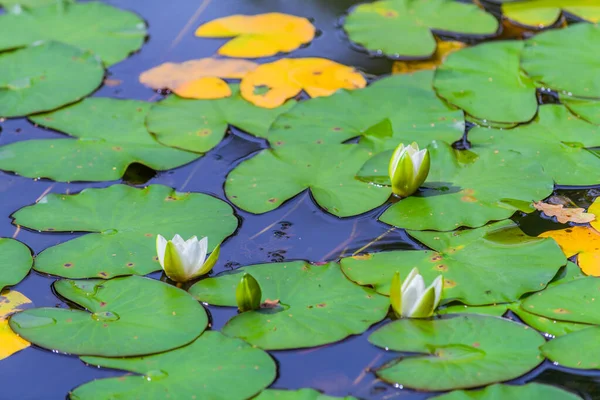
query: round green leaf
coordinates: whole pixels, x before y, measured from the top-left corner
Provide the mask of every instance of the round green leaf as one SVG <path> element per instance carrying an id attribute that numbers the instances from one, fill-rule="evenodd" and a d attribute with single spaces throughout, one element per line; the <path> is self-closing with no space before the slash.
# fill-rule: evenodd
<path id="1" fill-rule="evenodd" d="M 600 279 L 593 277 L 588 277 L 579 279 L 550 288 L 531 296 L 524 301 L 521 307 L 528 312 L 552 319 L 581 323 L 592 324 L 600 324 L 600 307 L 596 306 L 600 289 Z"/>
<path id="2" fill-rule="evenodd" d="M 0 238 L 0 292 L 6 287 L 18 284 L 29 272 L 32 266 L 33 262 L 31 251 L 26 245 L 14 239 L 8 238 Z"/>
<path id="3" fill-rule="evenodd" d="M 600 125 L 600 100 L 590 99 L 577 98 L 565 95 L 561 95 L 560 100 L 572 113 L 585 120 L 597 125 Z"/>
<path id="4" fill-rule="evenodd" d="M 513 150 L 520 153 L 530 162 L 538 162 L 543 166 L 545 173 L 551 176 L 556 184 L 576 186 L 600 184 L 600 177 L 597 172 L 600 168 L 600 158 L 595 154 L 587 150 L 587 148 L 600 146 L 600 127 L 588 123 L 575 117 L 564 107 L 560 105 L 545 105 L 540 107 L 538 115 L 533 122 L 509 130 L 482 128 L 474 128 L 469 133 L 469 139 L 473 146 L 473 152 L 481 148 L 505 151 Z"/>
<path id="5" fill-rule="evenodd" d="M 535 28 L 541 28 L 548 27 L 558 22 L 563 11 L 581 19 L 596 23 L 600 20 L 600 4 L 595 0 L 526 0 L 524 1 L 515 1 L 502 4 L 502 12 L 505 17 L 514 22 L 523 26 Z"/>
<path id="6" fill-rule="evenodd" d="M 139 163 L 156 170 L 168 170 L 185 164 L 199 158 L 197 154 L 173 149 L 159 144 L 147 131 L 143 122 L 151 103 L 133 100 L 121 100 L 105 98 L 89 98 L 70 106 L 50 113 L 42 114 L 29 118 L 35 123 L 64 132 L 78 139 L 52 139 L 30 140 L 13 143 L 0 147 L 0 169 L 13 172 L 31 178 L 47 177 L 57 181 L 107 181 L 121 178 L 131 163 Z M 33 156 L 37 162 L 30 162 Z"/>
<path id="7" fill-rule="evenodd" d="M 475 387 L 517 378 L 539 365 L 543 359 L 538 348 L 544 343 L 544 338 L 531 328 L 502 318 L 478 315 L 460 315 L 451 318 L 432 320 L 404 319 L 388 324 L 376 331 L 370 336 L 369 341 L 377 346 L 395 351 L 417 353 L 413 356 L 401 357 L 384 366 L 376 371 L 377 376 L 382 380 L 418 390 L 436 391 Z"/>
<path id="8" fill-rule="evenodd" d="M 143 357 L 125 358 L 81 357 L 88 364 L 128 371 L 138 375 L 129 374 L 114 378 L 95 380 L 78 387 L 70 395 L 71 400 L 102 400 L 111 398 L 144 399 L 148 400 L 165 399 L 165 395 L 174 399 L 242 400 L 251 397 L 271 383 L 276 378 L 276 364 L 266 352 L 252 347 L 239 339 L 229 338 L 218 332 L 207 331 L 192 343 L 184 347 L 164 353 Z"/>
<path id="9" fill-rule="evenodd" d="M 529 384 L 517 386 L 501 384 L 492 385 L 480 390 L 466 391 L 455 391 L 430 398 L 433 400 L 487 400 L 512 399 L 533 399 L 556 400 L 577 400 L 582 398 L 574 394 L 556 387 L 535 383 L 527 383 Z"/>
<path id="10" fill-rule="evenodd" d="M 436 41 L 432 31 L 436 33 L 450 33 L 455 35 L 468 36 L 482 38 L 494 36 L 498 30 L 499 25 L 495 17 L 474 5 L 448 0 L 413 1 L 409 0 L 384 0 L 370 3 L 361 4 L 350 10 L 350 14 L 346 18 L 343 26 L 351 41 L 378 54 L 385 54 L 394 58 L 413 58 L 426 59 L 433 55 L 436 49 Z"/>
<path id="11" fill-rule="evenodd" d="M 65 299 L 78 305 L 83 309 L 41 308 L 30 309 L 12 316 L 9 323 L 12 330 L 25 339 L 41 347 L 71 354 L 117 357 L 149 354 L 168 350 L 182 346 L 192 341 L 202 333 L 208 324 L 208 318 L 204 309 L 192 296 L 180 289 L 159 281 L 142 277 L 133 276 L 106 280 L 86 280 L 82 281 L 60 280 L 54 283 L 54 290 Z"/>
<path id="12" fill-rule="evenodd" d="M 75 47 L 60 42 L 47 42 L 10 52 L 0 53 L 0 117 L 14 117 L 26 115 L 42 111 L 48 111 L 79 100 L 94 91 L 102 82 L 104 75 L 104 70 L 99 60 L 89 52 L 85 52 Z M 6 38 L 13 35 L 1 35 Z"/>
<path id="13" fill-rule="evenodd" d="M 385 318 L 389 307 L 389 300 L 370 289 L 358 286 L 347 280 L 336 263 L 331 263 L 319 266 L 300 261 L 285 263 L 274 263 L 248 266 L 210 278 L 199 281 L 190 288 L 190 293 L 203 302 L 220 306 L 236 306 L 235 289 L 245 271 L 249 273 L 260 283 L 264 300 L 280 300 L 276 306 L 242 313 L 232 318 L 221 330 L 224 334 L 241 338 L 256 346 L 270 350 L 312 347 L 335 342 L 354 334 L 361 334 L 373 324 Z"/>
<path id="14" fill-rule="evenodd" d="M 600 98 L 600 79 L 596 71 L 596 67 L 600 61 L 600 26 L 586 23 L 579 23 L 564 29 L 546 31 L 535 36 L 525 42 L 525 47 L 522 53 L 521 66 L 528 75 L 541 86 L 550 88 L 573 96 Z"/>
<path id="15" fill-rule="evenodd" d="M 265 150 L 239 165 L 228 175 L 225 190 L 227 197 L 239 208 L 254 213 L 263 213 L 274 210 L 283 203 L 305 190 L 309 188 L 316 203 L 328 212 L 339 217 L 346 217 L 360 214 L 371 210 L 383 204 L 390 197 L 391 189 L 374 185 L 355 179 L 355 174 L 371 155 L 370 150 L 351 144 L 346 145 L 304 145 L 286 146 L 273 150 Z"/>
<path id="16" fill-rule="evenodd" d="M 380 293 L 388 295 L 394 272 L 399 271 L 402 279 L 407 276 L 412 268 L 417 267 L 427 283 L 432 281 L 440 274 L 444 279 L 444 288 L 442 297 L 444 302 L 457 301 L 471 305 L 480 305 L 511 302 L 520 298 L 523 294 L 543 289 L 566 262 L 565 258 L 559 246 L 552 240 L 526 236 L 512 221 L 501 221 L 477 229 L 452 232 L 431 232 L 407 231 L 411 236 L 433 250 L 393 251 L 343 258 L 341 262 L 342 269 L 346 276 L 358 284 L 372 286 Z"/>
<path id="17" fill-rule="evenodd" d="M 62 4 L 68 2 L 74 2 L 74 0 L 0 0 L 0 6 L 4 7 L 9 12 L 13 11 L 13 7 L 20 7 L 31 8 L 44 7 L 50 5 Z"/>
<path id="18" fill-rule="evenodd" d="M 481 120 L 506 123 L 517 122 L 526 122 L 532 119 L 536 113 L 538 107 L 534 82 L 521 71 L 519 63 L 521 52 L 524 46 L 523 42 L 515 41 L 497 41 L 463 49 L 449 55 L 442 65 L 437 69 L 433 85 L 439 95 L 451 103 L 463 109 L 469 114 Z"/>
<path id="19" fill-rule="evenodd" d="M 540 200 L 550 195 L 553 189 L 553 179 L 545 173 L 540 165 L 517 153 L 509 150 L 481 150 L 476 157 L 473 153 L 455 150 L 447 144 L 434 142 L 428 147 L 431 154 L 431 171 L 421 191 L 392 205 L 379 219 L 385 223 L 407 229 L 449 231 L 462 226 L 471 227 L 479 227 L 490 221 L 506 219 L 513 215 L 516 210 L 531 211 L 531 202 Z M 390 154 L 382 152 L 360 171 L 359 176 L 370 181 L 386 179 L 389 184 L 389 178 L 385 177 Z"/>
<path id="20" fill-rule="evenodd" d="M 54 1 L 50 6 L 25 9 L 0 16 L 0 26 L 2 30 L 12 34 L 0 36 L 0 50 L 12 49 L 25 46 L 43 40 L 53 40 L 65 43 L 94 53 L 108 66 L 117 63 L 142 46 L 146 36 L 146 26 L 144 21 L 137 15 L 131 12 L 118 9 L 109 5 L 98 2 L 73 3 L 69 2 Z"/>
<path id="21" fill-rule="evenodd" d="M 384 139 L 384 148 L 393 149 L 401 142 L 416 142 L 423 147 L 435 139 L 452 142 L 461 138 L 464 132 L 465 124 L 462 111 L 454 109 L 439 99 L 431 87 L 433 71 L 423 71 L 410 75 L 396 75 L 380 79 L 366 88 L 351 91 L 341 90 L 331 96 L 312 99 L 298 103 L 294 108 L 277 118 L 269 131 L 268 138 L 273 147 L 301 144 L 335 144 L 344 142 L 351 138 L 363 136 L 361 143 L 370 138 L 368 129 L 386 119 L 390 119 L 394 134 Z"/>
<path id="22" fill-rule="evenodd" d="M 105 278 L 133 274 L 142 275 L 161 269 L 156 254 L 155 240 L 158 233 L 169 239 L 178 233 L 186 239 L 194 235 L 201 237 L 208 236 L 210 251 L 236 230 L 238 222 L 231 207 L 223 201 L 202 193 L 180 193 L 163 185 L 151 185 L 141 190 L 125 185 L 114 185 L 103 189 L 86 189 L 76 195 L 50 194 L 41 199 L 37 204 L 23 208 L 13 215 L 15 224 L 45 232 L 93 232 L 47 249 L 37 255 L 34 268 L 40 272 L 71 278 Z"/>
<path id="23" fill-rule="evenodd" d="M 333 400 L 337 399 L 342 400 L 357 400 L 356 398 L 351 396 L 339 397 L 334 397 L 323 394 L 313 389 L 285 390 L 267 389 L 259 394 L 254 400 Z"/>
<path id="24" fill-rule="evenodd" d="M 153 133 L 160 142 L 166 145 L 200 153 L 207 152 L 217 145 L 223 138 L 229 125 L 234 126 L 258 137 L 265 137 L 269 127 L 278 115 L 290 109 L 295 104 L 294 100 L 286 102 L 283 106 L 273 109 L 268 109 L 255 106 L 242 98 L 239 92 L 239 85 L 230 85 L 232 90 L 232 96 L 227 98 L 212 100 L 201 100 L 185 99 L 175 95 L 169 96 L 164 100 L 155 104 L 151 109 L 147 118 L 147 126 L 149 131 Z"/>
<path id="25" fill-rule="evenodd" d="M 552 340 L 548 342 L 541 347 L 541 351 L 548 359 L 565 367 L 581 369 L 600 369 L 600 360 L 598 356 L 600 349 L 600 327 L 589 327 L 589 328 L 568 334 Z"/>

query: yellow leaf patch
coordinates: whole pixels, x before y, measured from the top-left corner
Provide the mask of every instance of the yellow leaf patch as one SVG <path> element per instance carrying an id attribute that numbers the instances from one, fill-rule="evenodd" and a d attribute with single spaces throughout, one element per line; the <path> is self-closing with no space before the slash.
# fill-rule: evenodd
<path id="1" fill-rule="evenodd" d="M 250 16 L 246 15 L 234 15 L 217 19 L 202 25 L 195 32 L 196 36 L 214 38 L 235 37 L 218 49 L 218 54 L 230 57 L 249 58 L 267 57 L 283 52 L 290 52 L 311 41 L 315 34 L 315 28 L 308 19 L 291 15 L 274 12 Z"/>
<path id="2" fill-rule="evenodd" d="M 600 233 L 594 229 L 586 226 L 576 226 L 565 229 L 545 232 L 539 235 L 539 237 L 552 237 L 559 245 L 567 258 L 577 255 L 577 263 L 582 271 L 585 275 L 600 276 Z"/>
<path id="3" fill-rule="evenodd" d="M 585 213 L 585 208 L 565 208 L 563 204 L 558 205 L 541 202 L 534 202 L 533 205 L 537 210 L 542 211 L 546 215 L 550 217 L 556 217 L 559 223 L 575 222 L 576 223 L 587 223 L 595 220 L 596 216 L 592 213 Z"/>
<path id="4" fill-rule="evenodd" d="M 245 99 L 258 106 L 266 108 L 275 108 L 281 105 L 288 99 L 297 95 L 303 90 L 311 97 L 317 97 L 328 96 L 340 89 L 354 89 L 366 87 L 366 79 L 352 67 L 346 66 L 327 59 L 319 58 L 305 58 L 291 59 L 285 58 L 274 62 L 262 65 L 250 72 L 242 79 L 240 87 L 241 93 Z"/>
<path id="5" fill-rule="evenodd" d="M 217 77 L 204 77 L 193 81 L 187 82 L 173 89 L 174 93 L 181 97 L 195 99 L 216 99 L 229 97 L 232 93 L 230 87 L 225 81 Z"/>
<path id="6" fill-rule="evenodd" d="M 4 290 L 0 296 L 0 360 L 6 358 L 15 353 L 28 347 L 31 344 L 14 333 L 10 328 L 8 324 L 8 317 L 13 314 L 26 308 L 26 306 L 31 305 L 31 301 L 25 296 L 19 292 L 10 290 Z"/>
<path id="7" fill-rule="evenodd" d="M 446 57 L 450 54 L 467 46 L 465 43 L 454 41 L 438 41 L 436 50 L 433 56 L 428 60 L 397 61 L 394 62 L 392 68 L 392 73 L 397 74 L 413 73 L 422 70 L 433 70 L 444 61 Z"/>
<path id="8" fill-rule="evenodd" d="M 595 199 L 588 209 L 588 213 L 590 213 L 596 216 L 596 219 L 591 222 L 590 224 L 596 231 L 600 232 L 600 197 Z"/>

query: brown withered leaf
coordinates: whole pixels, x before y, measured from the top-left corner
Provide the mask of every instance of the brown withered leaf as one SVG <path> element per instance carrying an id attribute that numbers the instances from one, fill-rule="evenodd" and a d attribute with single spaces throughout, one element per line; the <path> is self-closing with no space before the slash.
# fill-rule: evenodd
<path id="1" fill-rule="evenodd" d="M 280 305 L 280 301 L 279 299 L 269 300 L 271 299 L 266 299 L 265 302 L 261 303 L 260 307 L 266 309 L 271 309 L 276 308 Z"/>
<path id="2" fill-rule="evenodd" d="M 590 213 L 586 213 L 584 208 L 566 208 L 561 204 L 558 205 L 541 202 L 534 202 L 533 205 L 537 210 L 542 211 L 546 215 L 552 217 L 556 217 L 559 223 L 575 222 L 576 223 L 588 223 L 595 220 L 595 215 Z"/>

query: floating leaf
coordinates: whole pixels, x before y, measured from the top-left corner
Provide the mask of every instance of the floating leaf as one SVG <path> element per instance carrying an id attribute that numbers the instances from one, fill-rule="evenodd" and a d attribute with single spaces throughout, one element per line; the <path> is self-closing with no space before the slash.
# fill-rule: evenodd
<path id="1" fill-rule="evenodd" d="M 0 292 L 6 287 L 18 284 L 29 272 L 32 266 L 33 262 L 31 251 L 26 245 L 14 239 L 8 238 L 0 238 Z M 0 312 L 0 318 L 3 316 Z"/>
<path id="2" fill-rule="evenodd" d="M 391 280 L 396 271 L 400 272 L 401 277 L 406 277 L 413 267 L 418 267 L 426 282 L 430 282 L 441 274 L 444 279 L 443 301 L 447 303 L 454 300 L 471 305 L 480 305 L 511 302 L 520 298 L 523 294 L 543 289 L 566 261 L 557 245 L 551 240 L 527 236 L 511 221 L 501 221 L 477 229 L 452 232 L 430 232 L 408 231 L 411 236 L 433 250 L 392 251 L 345 258 L 341 260 L 342 269 L 348 278 L 359 284 L 373 286 L 380 294 L 389 294 Z"/>
<path id="3" fill-rule="evenodd" d="M 227 82 L 220 78 L 214 77 L 204 77 L 193 81 L 187 82 L 178 87 L 173 90 L 174 93 L 183 98 L 196 99 L 217 99 L 229 97 L 231 96 L 232 92 L 227 83 Z"/>
<path id="4" fill-rule="evenodd" d="M 480 151 L 477 158 L 473 153 L 454 150 L 449 144 L 433 142 L 429 147 L 431 158 L 431 170 L 421 192 L 393 204 L 379 219 L 385 223 L 407 229 L 449 231 L 462 226 L 471 227 L 479 227 L 490 221 L 509 218 L 517 210 L 532 211 L 530 203 L 547 197 L 553 191 L 553 183 L 539 165 L 510 150 L 492 151 Z M 361 170 L 358 175 L 360 179 L 388 185 L 387 166 L 391 153 L 385 152 L 372 158 Z"/>
<path id="5" fill-rule="evenodd" d="M 323 394 L 313 389 L 286 390 L 268 389 L 259 394 L 254 400 L 333 400 L 337 399 L 342 400 L 358 400 L 354 397 L 349 396 L 341 397 L 334 397 Z"/>
<path id="6" fill-rule="evenodd" d="M 114 185 L 103 189 L 88 188 L 77 194 L 50 194 L 42 198 L 37 204 L 20 209 L 13 215 L 15 224 L 45 232 L 93 232 L 49 248 L 37 255 L 34 268 L 40 272 L 71 278 L 108 278 L 116 276 L 133 274 L 142 275 L 161 269 L 156 256 L 155 240 L 157 234 L 172 238 L 177 233 L 186 238 L 195 235 L 208 238 L 210 252 L 237 228 L 237 220 L 228 204 L 211 196 L 199 193 L 180 193 L 163 185 L 151 185 L 143 189 L 122 185 Z"/>
<path id="7" fill-rule="evenodd" d="M 600 21 L 600 4 L 595 0 L 526 0 L 522 1 L 509 2 L 502 4 L 502 12 L 505 17 L 512 21 L 524 26 L 535 28 L 546 28 L 558 22 L 563 12 L 564 12 L 590 22 L 596 23 Z"/>
<path id="8" fill-rule="evenodd" d="M 392 66 L 392 73 L 397 74 L 412 73 L 423 70 L 435 70 L 439 65 L 443 63 L 447 56 L 458 50 L 465 48 L 467 46 L 465 43 L 456 41 L 438 41 L 436 50 L 431 59 L 425 60 L 417 60 L 395 61 Z"/>
<path id="9" fill-rule="evenodd" d="M 0 36 L 0 50 L 12 49 L 25 46 L 43 40 L 53 40 L 71 45 L 95 53 L 108 67 L 126 58 L 141 47 L 146 37 L 146 26 L 144 21 L 136 14 L 96 1 L 82 3 L 54 1 L 50 6 L 23 10 L 17 13 L 10 13 L 0 16 L 0 26 L 3 31 L 12 33 Z M 71 74 L 65 73 L 67 79 L 72 78 Z"/>
<path id="10" fill-rule="evenodd" d="M 251 397 L 271 383 L 276 378 L 276 365 L 269 355 L 260 349 L 254 348 L 239 339 L 229 338 L 218 332 L 207 331 L 192 343 L 184 347 L 164 353 L 144 357 L 124 358 L 81 357 L 87 364 L 128 371 L 138 375 L 127 374 L 120 377 L 95 380 L 78 387 L 71 394 L 72 400 L 98 400 L 118 397 L 153 399 L 163 398 L 167 392 L 170 398 L 189 399 L 243 400 Z"/>
<path id="11" fill-rule="evenodd" d="M 577 98 L 566 95 L 560 95 L 560 100 L 572 113 L 583 119 L 596 125 L 600 125 L 600 100 L 590 99 L 585 99 Z"/>
<path id="12" fill-rule="evenodd" d="M 4 359 L 19 351 L 29 347 L 30 343 L 15 334 L 8 325 L 8 317 L 14 313 L 18 312 L 32 305 L 31 300 L 19 292 L 6 290 L 0 295 L 0 360 Z"/>
<path id="13" fill-rule="evenodd" d="M 170 96 L 154 105 L 149 112 L 146 122 L 148 130 L 153 133 L 160 142 L 166 145 L 200 153 L 208 152 L 222 140 L 229 125 L 234 126 L 258 137 L 265 137 L 269 127 L 278 115 L 288 110 L 296 103 L 292 99 L 281 107 L 272 110 L 257 107 L 243 99 L 239 93 L 238 85 L 231 85 L 232 97 L 216 100 L 193 100 L 185 99 L 175 96 Z"/>
<path id="14" fill-rule="evenodd" d="M 481 38 L 494 36 L 498 30 L 499 24 L 494 17 L 472 4 L 466 4 L 450 0 L 415 1 L 407 0 L 382 0 L 358 5 L 351 10 L 345 21 L 343 26 L 351 41 L 379 54 L 383 53 L 394 58 L 403 57 L 425 59 L 433 55 L 436 49 L 436 41 L 432 31 L 438 33 L 467 35 L 472 37 Z"/>
<path id="15" fill-rule="evenodd" d="M 600 276 L 600 233 L 596 230 L 586 226 L 575 226 L 566 229 L 549 231 L 543 233 L 538 236 L 543 237 L 551 237 L 559 244 L 566 257 L 571 257 L 577 254 L 577 263 L 583 272 L 587 275 Z"/>
<path id="16" fill-rule="evenodd" d="M 68 45 L 56 42 L 48 42 L 10 52 L 0 53 L 0 117 L 13 117 L 22 116 L 42 111 L 48 111 L 79 100 L 93 91 L 103 82 L 104 70 L 99 60 L 89 53 Z M 3 35 L 3 37 L 12 37 L 12 35 Z"/>
<path id="17" fill-rule="evenodd" d="M 453 314 L 479 314 L 500 317 L 504 315 L 508 309 L 508 305 L 504 304 L 481 306 L 469 306 L 460 304 L 443 307 L 436 310 L 436 314 L 440 315 Z"/>
<path id="18" fill-rule="evenodd" d="M 184 291 L 166 283 L 143 277 L 132 276 L 105 280 L 85 280 L 81 281 L 65 280 L 58 280 L 52 285 L 57 294 L 83 309 L 69 309 L 48 307 L 31 309 L 12 316 L 9 322 L 12 329 L 21 337 L 41 347 L 72 354 L 117 357 L 150 354 L 169 350 L 190 343 L 203 332 L 208 323 L 208 318 L 203 307 Z"/>
<path id="19" fill-rule="evenodd" d="M 538 85 L 571 95 L 583 97 L 591 97 L 600 98 L 600 81 L 594 67 L 600 62 L 600 26 L 586 23 L 579 23 L 562 30 L 549 30 L 535 36 L 525 42 L 525 47 L 522 53 L 521 65 L 523 69 Z"/>
<path id="20" fill-rule="evenodd" d="M 503 123 L 526 122 L 532 119 L 535 115 L 538 107 L 534 82 L 521 72 L 519 62 L 521 52 L 524 46 L 523 42 L 517 41 L 497 41 L 483 44 L 465 49 L 451 54 L 437 70 L 433 84 L 438 94 L 453 104 L 463 109 L 469 114 L 479 119 Z"/>
<path id="21" fill-rule="evenodd" d="M 311 144 L 334 143 L 342 143 L 349 139 L 365 135 L 371 127 L 388 118 L 393 128 L 393 136 L 385 141 L 387 149 L 393 149 L 401 142 L 416 142 L 423 148 L 435 139 L 453 142 L 463 137 L 465 124 L 462 112 L 452 108 L 439 99 L 431 87 L 433 72 L 423 71 L 410 75 L 398 75 L 379 79 L 366 88 L 353 91 L 341 90 L 330 97 L 300 102 L 293 108 L 276 119 L 269 131 L 268 139 L 273 147 L 303 143 Z"/>
<path id="22" fill-rule="evenodd" d="M 32 8 L 43 7 L 50 5 L 56 5 L 58 2 L 59 4 L 66 3 L 71 3 L 75 0 L 0 0 L 0 6 L 1 6 L 10 11 L 15 7 L 22 7 L 30 9 Z"/>
<path id="23" fill-rule="evenodd" d="M 588 213 L 592 213 L 591 214 L 596 217 L 590 223 L 590 224 L 596 231 L 600 232 L 600 197 L 597 197 L 589 207 L 588 209 Z"/>
<path id="24" fill-rule="evenodd" d="M 600 157 L 586 148 L 600 146 L 600 128 L 579 119 L 574 116 L 564 107 L 560 105 L 545 105 L 540 107 L 538 115 L 532 122 L 509 130 L 481 128 L 474 128 L 468 133 L 475 152 L 479 148 L 484 148 L 496 151 L 504 151 L 513 150 L 519 152 L 528 160 L 535 160 L 543 166 L 546 173 L 551 176 L 557 185 L 591 185 L 600 184 L 600 176 L 596 173 L 600 167 Z"/>
<path id="25" fill-rule="evenodd" d="M 149 133 L 144 125 L 144 121 L 151 104 L 134 100 L 121 100 L 106 98 L 88 98 L 71 106 L 49 113 L 37 115 L 31 119 L 34 123 L 64 132 L 78 139 L 45 139 L 21 141 L 0 147 L 0 169 L 31 178 L 47 177 L 57 181 L 106 181 L 120 179 L 132 163 L 140 163 L 158 171 L 172 169 L 195 160 L 199 155 L 174 149 L 161 145 Z M 35 162 L 31 162 L 31 157 L 35 157 Z"/>
<path id="26" fill-rule="evenodd" d="M 405 387 L 420 390 L 436 391 L 483 386 L 491 383 L 500 382 L 516 378 L 535 368 L 543 359 L 538 349 L 544 342 L 544 338 L 529 327 L 500 318 L 477 315 L 460 315 L 451 318 L 432 320 L 404 319 L 388 324 L 374 332 L 369 338 L 370 342 L 377 346 L 395 351 L 417 353 L 417 355 L 399 358 L 384 366 L 376 371 L 377 376 L 385 381 L 399 384 Z"/>
<path id="27" fill-rule="evenodd" d="M 166 89 L 173 91 L 183 97 L 190 97 L 185 95 L 185 92 L 190 89 L 190 85 L 194 86 L 196 92 L 207 98 L 206 89 L 209 82 L 218 82 L 213 80 L 208 81 L 201 78 L 221 78 L 242 79 L 249 71 L 253 70 L 259 65 L 253 62 L 245 60 L 219 59 L 213 58 L 201 58 L 203 59 L 191 60 L 180 63 L 165 63 L 144 72 L 140 75 L 139 79 L 142 84 L 157 90 Z M 229 95 L 223 95 L 219 97 L 210 97 L 215 98 L 229 97 L 232 94 L 230 90 Z"/>
<path id="28" fill-rule="evenodd" d="M 391 189 L 370 184 L 355 179 L 355 173 L 371 154 L 368 150 L 352 144 L 346 145 L 298 145 L 264 150 L 238 166 L 228 175 L 225 187 L 226 195 L 230 201 L 243 210 L 257 214 L 271 211 L 303 191 L 309 189 L 316 203 L 328 212 L 339 217 L 346 217 L 360 214 L 371 210 L 383 204 L 390 197 Z"/>
<path id="29" fill-rule="evenodd" d="M 256 15 L 233 15 L 213 20 L 202 25 L 196 30 L 195 35 L 199 37 L 218 38 L 235 37 L 217 50 L 218 54 L 230 57 L 255 58 L 272 56 L 282 52 L 290 52 L 311 41 L 315 35 L 315 28 L 308 19 L 281 13 L 274 12 Z"/>
<path id="30" fill-rule="evenodd" d="M 489 386 L 480 390 L 466 391 L 455 391 L 430 398 L 433 400 L 486 400 L 511 399 L 533 399 L 558 400 L 577 400 L 582 398 L 559 388 L 553 386 L 534 383 L 530 383 L 523 385 L 514 385 L 497 384 Z"/>
<path id="31" fill-rule="evenodd" d="M 534 202 L 533 205 L 536 209 L 542 212 L 547 216 L 552 217 L 556 217 L 558 222 L 563 224 L 568 222 L 581 223 L 587 223 L 593 221 L 596 217 L 594 214 L 586 213 L 584 208 L 565 208 L 562 204 L 558 205 L 541 202 Z"/>
<path id="32" fill-rule="evenodd" d="M 589 328 L 568 334 L 552 340 L 548 342 L 541 347 L 541 351 L 548 359 L 565 367 L 581 369 L 600 369 L 600 361 L 597 354 L 600 350 L 600 327 L 589 327 Z"/>
<path id="33" fill-rule="evenodd" d="M 352 67 L 348 66 L 323 58 L 300 58 L 294 59 L 284 58 L 273 62 L 261 65 L 254 70 L 246 74 L 242 80 L 240 87 L 242 96 L 247 100 L 260 107 L 273 108 L 280 106 L 288 99 L 297 95 L 303 90 L 311 97 L 322 97 L 331 95 L 340 89 L 356 89 L 366 87 L 366 79 Z"/>
<path id="34" fill-rule="evenodd" d="M 280 307 L 272 309 L 263 309 L 245 312 L 234 317 L 223 327 L 222 332 L 229 336 L 239 337 L 254 345 L 270 350 L 312 347 L 335 342 L 354 334 L 361 334 L 373 324 L 385 318 L 389 307 L 389 301 L 386 297 L 378 295 L 371 289 L 358 286 L 347 280 L 336 263 L 331 263 L 319 266 L 300 261 L 254 265 L 199 281 L 190 289 L 190 293 L 203 302 L 219 306 L 236 306 L 235 289 L 243 272 L 250 272 L 261 286 L 263 298 L 280 299 Z"/>

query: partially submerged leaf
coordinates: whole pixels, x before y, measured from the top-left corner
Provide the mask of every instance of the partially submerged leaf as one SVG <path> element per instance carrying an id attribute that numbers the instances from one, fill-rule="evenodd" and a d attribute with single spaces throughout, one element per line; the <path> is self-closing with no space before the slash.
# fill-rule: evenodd
<path id="1" fill-rule="evenodd" d="M 523 1 L 506 2 L 502 4 L 502 12 L 505 17 L 512 21 L 524 26 L 541 29 L 546 28 L 558 22 L 563 12 L 589 22 L 596 23 L 600 22 L 600 3 L 596 0 L 527 0 Z"/>
<path id="2" fill-rule="evenodd" d="M 31 300 L 19 292 L 11 290 L 3 290 L 0 296 L 0 360 L 4 359 L 19 351 L 29 347 L 30 343 L 13 332 L 9 326 L 8 321 L 9 316 L 32 306 Z"/>
<path id="3" fill-rule="evenodd" d="M 541 346 L 542 353 L 550 360 L 559 365 L 569 368 L 592 370 L 596 370 L 600 369 L 600 363 L 598 356 L 600 349 L 600 327 L 595 326 L 565 335 L 552 340 Z"/>
<path id="4" fill-rule="evenodd" d="M 591 213 L 586 213 L 584 208 L 564 208 L 563 204 L 557 205 L 540 202 L 534 202 L 533 204 L 536 209 L 543 212 L 547 216 L 552 217 L 556 217 L 558 222 L 563 224 L 568 222 L 581 223 L 587 223 L 595 220 L 596 216 Z"/>
<path id="5" fill-rule="evenodd" d="M 587 212 L 591 214 L 596 217 L 595 218 L 591 220 L 590 224 L 596 231 L 600 232 L 600 197 L 597 197 L 589 207 Z"/>
<path id="6" fill-rule="evenodd" d="M 437 47 L 435 52 L 431 58 L 427 60 L 418 60 L 396 61 L 392 64 L 392 73 L 399 74 L 412 73 L 423 70 L 435 70 L 439 65 L 443 63 L 447 56 L 467 46 L 465 43 L 456 41 L 437 41 Z"/>
<path id="7" fill-rule="evenodd" d="M 600 233 L 595 229 L 585 226 L 574 226 L 566 229 L 549 231 L 538 235 L 541 237 L 551 237 L 559 244 L 566 257 L 571 257 L 577 254 L 577 263 L 583 272 L 587 275 L 600 276 Z"/>
<path id="8" fill-rule="evenodd" d="M 280 106 L 288 99 L 297 95 L 303 90 L 311 97 L 329 96 L 341 89 L 358 89 L 366 86 L 366 79 L 352 67 L 348 66 L 323 58 L 300 58 L 294 59 L 284 58 L 274 62 L 263 64 L 254 70 L 245 75 L 240 86 L 242 95 L 245 99 L 258 106 L 266 108 L 274 108 Z"/>
<path id="9" fill-rule="evenodd" d="M 274 12 L 256 15 L 233 15 L 213 20 L 202 25 L 195 32 L 196 36 L 201 37 L 218 38 L 235 37 L 218 49 L 218 54 L 230 57 L 253 58 L 273 56 L 281 52 L 290 52 L 311 41 L 315 34 L 315 28 L 308 19 L 281 13 Z"/>

